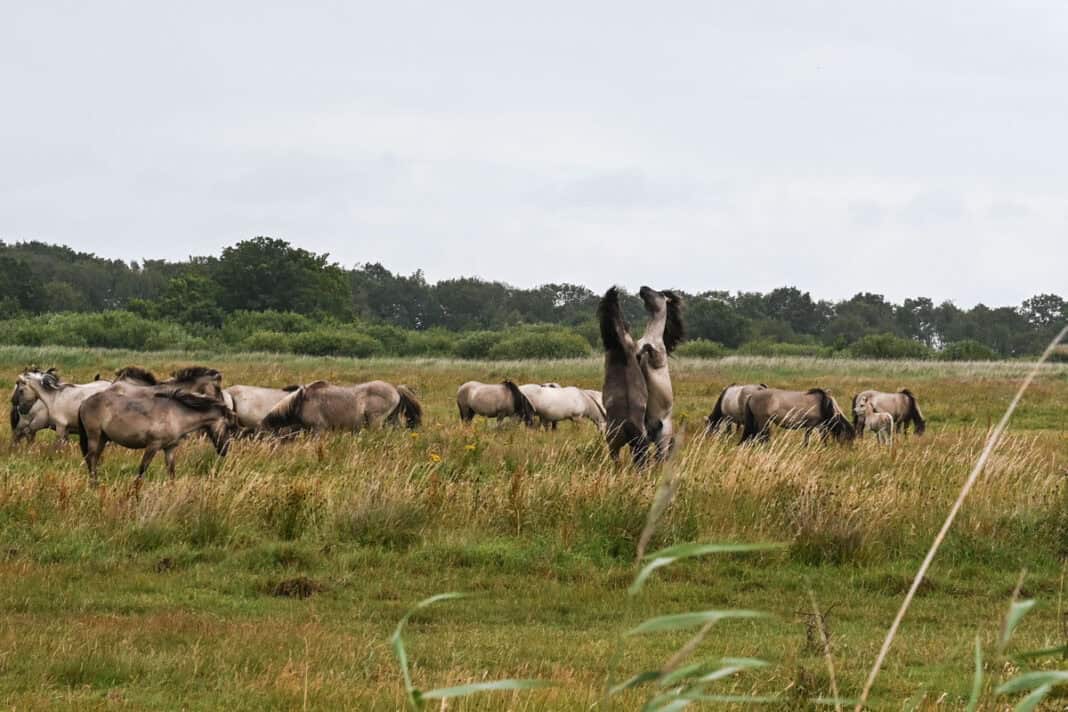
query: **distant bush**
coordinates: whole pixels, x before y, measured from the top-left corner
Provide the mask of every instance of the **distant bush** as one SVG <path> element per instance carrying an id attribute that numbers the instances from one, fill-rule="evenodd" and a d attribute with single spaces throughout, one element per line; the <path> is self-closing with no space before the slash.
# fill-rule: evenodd
<path id="1" fill-rule="evenodd" d="M 457 338 L 455 334 L 442 329 L 431 329 L 431 330 L 408 333 L 405 346 L 401 354 L 407 356 L 449 356 L 453 354 Z"/>
<path id="2" fill-rule="evenodd" d="M 274 331 L 256 331 L 239 341 L 241 350 L 280 353 L 291 352 L 291 335 Z"/>
<path id="3" fill-rule="evenodd" d="M 849 351 L 854 356 L 862 358 L 887 359 L 924 359 L 930 357 L 932 351 L 925 345 L 912 339 L 904 338 L 887 333 L 864 336 L 850 346 Z"/>
<path id="4" fill-rule="evenodd" d="M 162 348 L 185 349 L 200 348 L 208 344 L 207 339 L 194 336 L 181 326 L 174 323 L 149 319 L 124 311 L 105 311 L 96 313 L 65 313 L 14 320 L 14 327 L 5 340 L 27 346 L 51 345 L 142 350 L 158 350 Z"/>
<path id="5" fill-rule="evenodd" d="M 343 356 L 363 358 L 381 354 L 383 349 L 380 342 L 369 335 L 341 329 L 324 329 L 292 335 L 289 341 L 289 348 L 294 353 L 319 356 Z"/>
<path id="6" fill-rule="evenodd" d="M 968 339 L 947 344 L 938 355 L 941 360 L 954 361 L 987 361 L 996 360 L 1000 357 L 996 352 L 978 341 Z"/>
<path id="7" fill-rule="evenodd" d="M 576 333 L 564 331 L 546 331 L 542 333 L 532 332 L 506 337 L 489 349 L 489 358 L 497 360 L 510 359 L 550 359 L 573 358 L 588 356 L 592 352 L 586 339 Z"/>
<path id="8" fill-rule="evenodd" d="M 695 358 L 720 358 L 729 354 L 731 351 L 718 342 L 701 338 L 697 338 L 683 343 L 676 349 L 675 354 L 681 356 Z"/>
<path id="9" fill-rule="evenodd" d="M 260 331 L 286 333 L 296 333 L 310 331 L 320 326 L 321 323 L 307 316 L 290 312 L 282 312 L 270 310 L 259 312 L 237 311 L 226 317 L 223 327 L 223 332 L 228 336 L 242 337 Z"/>
<path id="10" fill-rule="evenodd" d="M 457 357 L 464 359 L 488 359 L 492 348 L 498 344 L 504 336 L 502 332 L 482 331 L 474 331 L 461 336 L 454 345 L 453 352 Z"/>
<path id="11" fill-rule="evenodd" d="M 738 354 L 767 356 L 774 357 L 784 356 L 815 357 L 828 358 L 834 355 L 834 351 L 832 347 L 815 344 L 770 342 L 766 341 L 755 341 L 741 345 L 738 350 Z"/>

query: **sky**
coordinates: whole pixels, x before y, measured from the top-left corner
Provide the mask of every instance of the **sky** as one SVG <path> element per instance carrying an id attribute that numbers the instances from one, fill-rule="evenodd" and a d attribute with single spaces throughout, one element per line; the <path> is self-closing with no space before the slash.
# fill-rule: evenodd
<path id="1" fill-rule="evenodd" d="M 129 260 L 211 254 L 256 234 L 279 237 L 343 263 L 379 262 L 404 275 L 421 268 L 430 281 L 470 274 L 523 286 L 572 281 L 600 291 L 610 285 L 762 291 L 789 284 L 831 300 L 869 290 L 896 301 L 917 296 L 1002 306 L 1045 291 L 1068 295 L 1068 6 L 1063 3 L 917 2 L 420 2 L 21 2 L 0 0 L 0 241 L 39 240 Z"/>

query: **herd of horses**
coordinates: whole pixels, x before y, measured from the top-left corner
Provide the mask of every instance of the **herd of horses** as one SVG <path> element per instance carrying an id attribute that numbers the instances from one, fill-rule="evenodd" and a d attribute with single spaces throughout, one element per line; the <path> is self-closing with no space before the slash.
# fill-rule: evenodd
<path id="1" fill-rule="evenodd" d="M 240 385 L 223 388 L 221 371 L 200 365 L 182 369 L 163 380 L 145 369 L 131 366 L 118 370 L 113 378 L 78 384 L 64 382 L 55 370 L 26 369 L 18 376 L 11 398 L 11 425 L 14 443 L 33 439 L 38 430 L 55 429 L 58 449 L 76 432 L 87 469 L 94 484 L 102 451 L 109 442 L 144 451 L 138 472 L 140 478 L 161 450 L 169 473 L 174 476 L 176 448 L 184 438 L 200 432 L 209 438 L 220 456 L 225 455 L 234 436 L 245 432 L 284 435 L 306 430 L 357 430 L 401 423 L 414 430 L 423 423 L 423 409 L 412 389 L 378 380 L 350 386 L 319 381 L 282 388 Z M 685 335 L 681 300 L 675 293 L 642 287 L 639 293 L 649 318 L 642 336 L 635 339 L 624 317 L 616 287 L 603 296 L 597 311 L 605 356 L 603 389 L 599 391 L 552 383 L 532 384 L 467 382 L 459 387 L 456 400 L 461 422 L 470 423 L 476 415 L 501 420 L 516 418 L 530 426 L 556 427 L 559 421 L 589 419 L 604 435 L 613 461 L 627 446 L 637 467 L 668 459 L 676 447 L 669 357 Z M 711 435 L 741 429 L 741 443 L 768 441 L 772 426 L 804 431 L 807 444 L 812 433 L 844 442 L 874 431 L 880 443 L 892 444 L 893 432 L 906 432 L 910 424 L 922 435 L 926 425 L 915 396 L 907 388 L 895 393 L 866 390 L 853 397 L 851 422 L 827 391 L 820 388 L 798 391 L 775 389 L 763 384 L 731 385 L 723 389 L 706 421 L 705 432 Z"/>

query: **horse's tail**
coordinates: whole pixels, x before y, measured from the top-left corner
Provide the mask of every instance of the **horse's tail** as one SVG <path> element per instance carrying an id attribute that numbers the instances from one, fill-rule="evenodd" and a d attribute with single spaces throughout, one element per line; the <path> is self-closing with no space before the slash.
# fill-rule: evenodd
<path id="1" fill-rule="evenodd" d="M 84 459 L 87 458 L 89 451 L 89 437 L 82 416 L 81 409 L 80 407 L 77 416 L 77 424 L 79 439 L 79 445 Z"/>
<path id="2" fill-rule="evenodd" d="M 623 346 L 620 340 L 619 327 L 626 329 L 626 324 L 623 318 L 619 302 L 618 288 L 612 286 L 605 294 L 599 303 L 597 312 L 599 321 L 601 337 L 604 349 L 610 352 L 623 350 Z"/>
<path id="3" fill-rule="evenodd" d="M 743 429 L 740 443 L 744 443 L 750 440 L 757 438 L 760 434 L 762 429 L 758 423 L 755 414 L 752 409 L 751 399 L 746 401 L 743 410 Z"/>
<path id="4" fill-rule="evenodd" d="M 851 405 L 851 410 L 852 414 L 854 431 L 857 436 L 863 436 L 864 423 L 861 420 L 861 416 L 857 414 L 857 403 L 861 393 L 857 393 L 853 397 Z"/>
<path id="5" fill-rule="evenodd" d="M 19 406 L 13 403 L 10 410 L 10 422 L 13 438 L 16 434 L 16 430 L 20 419 Z"/>
<path id="6" fill-rule="evenodd" d="M 536 413 L 534 407 L 514 382 L 506 380 L 501 383 L 511 392 L 513 400 L 513 405 L 515 413 L 521 418 L 526 425 L 533 426 Z"/>
<path id="7" fill-rule="evenodd" d="M 420 426 L 422 421 L 422 407 L 412 390 L 404 384 L 395 387 L 400 395 L 398 409 L 403 413 L 408 429 L 415 430 Z"/>
<path id="8" fill-rule="evenodd" d="M 915 428 L 917 435 L 921 435 L 925 432 L 926 426 L 926 422 L 919 407 L 917 400 L 910 390 L 906 389 L 901 389 L 900 393 L 904 395 L 908 398 L 910 407 L 908 413 L 904 418 L 911 419 Z"/>
<path id="9" fill-rule="evenodd" d="M 726 391 L 731 386 L 727 386 L 722 389 L 714 405 L 712 412 L 707 418 L 706 433 L 710 434 L 720 427 L 723 416 L 723 411 L 722 406 Z"/>
<path id="10" fill-rule="evenodd" d="M 300 416 L 306 396 L 306 387 L 301 386 L 276 404 L 261 421 L 261 425 L 265 428 L 277 430 L 287 427 L 299 427 L 303 425 Z"/>

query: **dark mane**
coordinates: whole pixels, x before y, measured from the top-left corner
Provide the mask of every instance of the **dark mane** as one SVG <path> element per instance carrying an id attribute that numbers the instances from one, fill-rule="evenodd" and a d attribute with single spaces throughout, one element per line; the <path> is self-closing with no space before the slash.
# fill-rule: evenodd
<path id="1" fill-rule="evenodd" d="M 825 400 L 829 398 L 828 394 L 824 389 L 820 388 L 812 388 L 804 392 L 808 395 L 817 395 L 821 396 Z"/>
<path id="2" fill-rule="evenodd" d="M 516 414 L 529 426 L 533 426 L 533 419 L 536 413 L 535 409 L 529 401 L 514 382 L 509 380 L 505 380 L 501 382 L 512 394 L 514 410 Z"/>
<path id="3" fill-rule="evenodd" d="M 855 436 L 855 427 L 836 409 L 834 401 L 824 389 L 814 388 L 805 392 L 808 394 L 821 396 L 820 409 L 820 415 L 822 426 L 839 440 L 852 440 Z"/>
<path id="4" fill-rule="evenodd" d="M 176 382 L 182 382 L 191 381 L 206 377 L 216 380 L 222 380 L 222 373 L 215 369 L 203 366 L 191 366 L 176 371 L 172 373 L 172 380 Z"/>
<path id="5" fill-rule="evenodd" d="M 910 411 L 906 417 L 912 420 L 917 435 L 921 435 L 925 432 L 926 426 L 926 422 L 921 412 L 915 397 L 909 389 L 904 388 L 899 391 L 909 399 Z"/>
<path id="6" fill-rule="evenodd" d="M 154 397 L 169 399 L 179 403 L 191 409 L 202 412 L 206 412 L 217 409 L 225 413 L 228 409 L 225 405 L 214 399 L 209 398 L 177 389 L 161 393 L 155 393 Z"/>
<path id="7" fill-rule="evenodd" d="M 305 386 L 298 386 L 292 393 L 277 404 L 262 420 L 263 427 L 276 430 L 288 427 L 304 427 L 301 414 L 309 389 L 325 386 L 326 381 L 317 381 Z"/>
<path id="8" fill-rule="evenodd" d="M 141 382 L 147 385 L 158 385 L 158 381 L 156 377 L 152 372 L 137 366 L 128 366 L 116 371 L 114 380 L 118 381 L 123 379 L 137 381 Z"/>
<path id="9" fill-rule="evenodd" d="M 14 434 L 20 419 L 20 415 L 18 407 L 14 402 L 14 397 L 13 399 L 10 411 L 10 422 L 12 433 Z"/>
<path id="10" fill-rule="evenodd" d="M 665 329 L 663 339 L 667 353 L 672 353 L 676 346 L 685 339 L 685 325 L 682 317 L 683 307 L 682 299 L 672 291 L 662 291 L 667 301 Z"/>
<path id="11" fill-rule="evenodd" d="M 293 392 L 299 389 L 302 386 L 295 384 L 291 385 L 288 385 L 280 389 L 286 392 Z"/>
<path id="12" fill-rule="evenodd" d="M 42 373 L 40 381 L 44 388 L 51 391 L 58 391 L 70 384 L 63 384 L 55 372 L 55 369 L 50 369 Z"/>
<path id="13" fill-rule="evenodd" d="M 616 326 L 621 325 L 624 331 L 629 331 L 629 326 L 623 318 L 619 302 L 618 288 L 612 286 L 605 294 L 599 304 L 597 311 L 602 341 L 605 350 L 611 352 L 623 352 L 623 345 L 620 341 Z"/>

